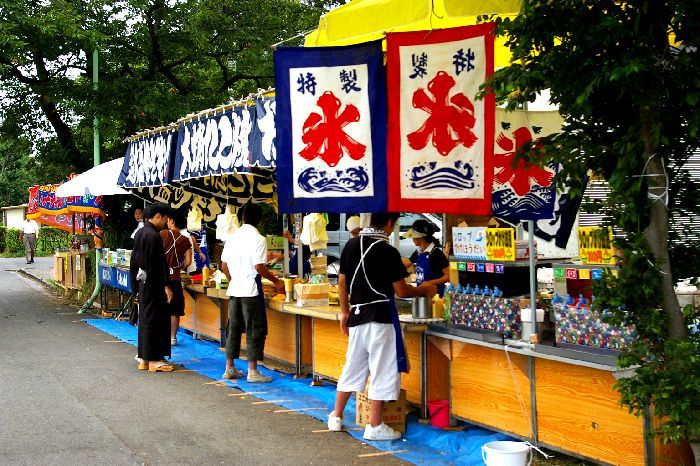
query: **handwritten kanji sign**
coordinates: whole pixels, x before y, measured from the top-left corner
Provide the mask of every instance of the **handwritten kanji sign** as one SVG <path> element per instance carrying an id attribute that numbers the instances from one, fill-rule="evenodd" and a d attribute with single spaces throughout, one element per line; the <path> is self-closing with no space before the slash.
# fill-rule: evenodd
<path id="1" fill-rule="evenodd" d="M 386 85 L 380 41 L 357 46 L 324 48 L 305 48 L 281 47 L 275 53 L 277 153 L 277 167 L 280 211 L 285 212 L 373 212 L 386 210 Z"/>
<path id="2" fill-rule="evenodd" d="M 478 260 L 486 260 L 486 227 L 467 227 L 465 228 L 453 227 L 452 232 L 453 253 L 456 258 Z"/>
<path id="3" fill-rule="evenodd" d="M 493 51 L 494 25 L 490 23 L 474 26 L 430 31 L 387 33 L 388 112 L 389 118 L 387 155 L 389 171 L 389 208 L 396 211 L 452 213 L 457 214 L 489 214 L 491 210 L 491 189 L 493 177 L 493 151 L 495 103 L 492 94 L 477 100 L 479 88 L 493 71 Z"/>
<path id="4" fill-rule="evenodd" d="M 537 153 L 537 139 L 560 131 L 563 120 L 557 111 L 517 111 L 507 112 L 503 109 L 496 109 L 496 115 L 493 194 L 492 199 L 492 208 L 495 216 L 512 224 L 516 224 L 521 220 L 536 220 L 553 218 L 556 191 L 553 181 L 557 168 L 552 162 L 539 160 Z"/>

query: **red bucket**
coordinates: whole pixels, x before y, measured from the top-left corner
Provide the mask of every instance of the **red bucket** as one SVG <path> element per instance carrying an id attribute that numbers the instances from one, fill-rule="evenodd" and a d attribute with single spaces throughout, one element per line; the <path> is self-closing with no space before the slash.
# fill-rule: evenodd
<path id="1" fill-rule="evenodd" d="M 435 400 L 431 401 L 428 401 L 427 406 L 431 425 L 443 429 L 449 427 L 450 417 L 449 400 Z"/>

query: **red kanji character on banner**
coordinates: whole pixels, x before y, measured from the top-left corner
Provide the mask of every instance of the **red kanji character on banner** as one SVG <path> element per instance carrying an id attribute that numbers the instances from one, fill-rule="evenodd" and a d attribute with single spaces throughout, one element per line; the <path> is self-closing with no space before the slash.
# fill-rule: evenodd
<path id="1" fill-rule="evenodd" d="M 533 164 L 528 165 L 524 159 L 520 159 L 515 167 L 514 164 L 516 153 L 524 147 L 524 145 L 532 141 L 532 134 L 528 128 L 522 127 L 513 131 L 514 141 L 501 133 L 496 140 L 497 145 L 506 152 L 495 155 L 494 165 L 496 170 L 501 169 L 495 175 L 495 182 L 503 185 L 509 183 L 518 196 L 522 196 L 526 194 L 530 191 L 531 187 L 530 179 L 534 179 L 537 184 L 542 187 L 550 187 L 554 174 L 546 169 Z"/>
<path id="2" fill-rule="evenodd" d="M 424 149 L 430 139 L 437 150 L 441 155 L 446 156 L 459 144 L 469 148 L 478 140 L 471 130 L 476 122 L 474 115 L 474 106 L 467 96 L 460 92 L 450 97 L 450 90 L 455 86 L 456 82 L 453 77 L 441 70 L 428 84 L 428 90 L 434 98 L 430 97 L 422 87 L 414 92 L 412 100 L 413 107 L 421 109 L 430 115 L 419 129 L 407 135 L 409 146 L 416 150 Z"/>
<path id="3" fill-rule="evenodd" d="M 322 114 L 312 112 L 303 124 L 302 141 L 307 146 L 298 153 L 303 159 L 310 160 L 319 157 L 331 167 L 336 166 L 345 153 L 354 160 L 359 160 L 365 155 L 366 146 L 356 141 L 342 129 L 350 123 L 360 121 L 360 113 L 356 106 L 348 104 L 343 111 L 339 112 L 342 105 L 341 101 L 331 92 L 327 91 L 318 98 L 317 105 L 322 109 Z"/>

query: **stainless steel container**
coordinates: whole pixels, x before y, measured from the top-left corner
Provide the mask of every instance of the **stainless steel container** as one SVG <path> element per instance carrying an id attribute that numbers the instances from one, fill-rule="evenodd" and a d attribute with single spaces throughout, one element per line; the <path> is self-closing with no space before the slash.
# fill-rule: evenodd
<path id="1" fill-rule="evenodd" d="M 432 318 L 432 299 L 428 297 L 413 297 L 412 300 L 412 317 L 415 319 L 427 319 Z"/>

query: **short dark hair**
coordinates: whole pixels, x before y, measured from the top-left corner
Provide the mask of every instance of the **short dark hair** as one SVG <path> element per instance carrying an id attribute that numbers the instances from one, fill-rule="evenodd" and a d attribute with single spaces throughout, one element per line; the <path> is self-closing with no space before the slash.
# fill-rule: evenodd
<path id="1" fill-rule="evenodd" d="M 256 228 L 262 219 L 262 209 L 259 205 L 250 203 L 243 206 L 242 211 L 242 222 L 252 226 Z"/>
<path id="2" fill-rule="evenodd" d="M 172 215 L 171 218 L 173 219 L 175 226 L 179 229 L 185 229 L 186 227 L 186 217 L 185 213 L 181 211 L 175 210 Z"/>
<path id="3" fill-rule="evenodd" d="M 383 212 L 379 213 L 371 213 L 370 226 L 374 228 L 384 228 L 387 222 L 391 221 L 394 225 L 398 220 L 401 214 L 393 212 Z"/>
<path id="4" fill-rule="evenodd" d="M 143 215 L 145 219 L 150 219 L 154 217 L 158 214 L 169 217 L 172 217 L 174 212 L 172 208 L 166 204 L 162 203 L 155 203 L 150 205 L 144 210 Z"/>

